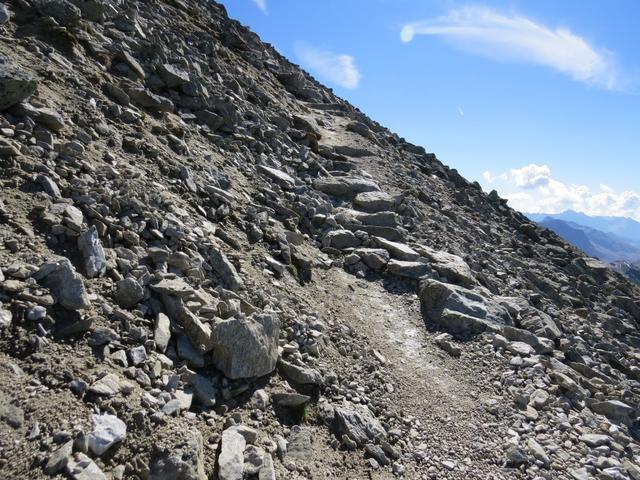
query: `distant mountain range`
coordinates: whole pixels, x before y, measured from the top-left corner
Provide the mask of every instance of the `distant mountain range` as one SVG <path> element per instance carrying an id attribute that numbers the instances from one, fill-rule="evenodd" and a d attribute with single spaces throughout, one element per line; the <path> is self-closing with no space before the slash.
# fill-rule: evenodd
<path id="1" fill-rule="evenodd" d="M 567 211 L 559 214 L 526 214 L 529 218 L 552 230 L 569 242 L 581 249 L 590 255 L 610 263 L 616 262 L 620 263 L 618 270 L 624 270 L 622 263 L 630 264 L 640 261 L 640 223 L 632 219 L 619 217 L 589 216 L 585 214 L 573 211 Z"/>
<path id="2" fill-rule="evenodd" d="M 621 239 L 636 243 L 640 243 L 640 222 L 634 220 L 626 217 L 598 216 L 590 216 L 583 213 L 570 210 L 557 214 L 547 214 L 543 213 L 539 214 L 525 214 L 532 220 L 540 223 L 546 218 L 570 222 L 604 232 L 612 234 Z"/>

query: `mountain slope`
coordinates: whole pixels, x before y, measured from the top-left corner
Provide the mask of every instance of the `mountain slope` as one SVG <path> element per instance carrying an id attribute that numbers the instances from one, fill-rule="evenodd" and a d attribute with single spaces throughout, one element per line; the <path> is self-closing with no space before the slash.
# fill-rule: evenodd
<path id="1" fill-rule="evenodd" d="M 612 234 L 604 232 L 572 222 L 546 217 L 537 223 L 552 230 L 567 241 L 581 249 L 590 255 L 607 262 L 622 261 L 635 261 L 640 259 L 640 243 L 634 243 L 622 239 Z"/>
<path id="2" fill-rule="evenodd" d="M 411 145 L 335 95 L 236 22 L 216 3 L 196 0 L 134 1 L 12 0 L 0 14 L 0 392 L 0 478 L 85 478 L 170 479 L 446 478 L 451 479 L 628 478 L 637 476 L 640 289 L 510 208 L 493 192 L 487 194 L 419 146 Z"/>

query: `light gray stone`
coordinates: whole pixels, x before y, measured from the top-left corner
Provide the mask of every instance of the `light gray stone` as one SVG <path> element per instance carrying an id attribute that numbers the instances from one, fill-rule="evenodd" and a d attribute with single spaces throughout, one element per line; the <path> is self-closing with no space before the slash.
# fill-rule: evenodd
<path id="1" fill-rule="evenodd" d="M 275 369 L 278 356 L 278 343 L 280 328 L 280 323 L 275 317 L 269 314 L 256 315 L 244 319 L 234 318 L 219 321 L 214 325 L 212 334 L 213 344 L 213 356 L 216 366 L 228 377 L 233 379 L 257 377 L 271 373 Z"/>
<path id="2" fill-rule="evenodd" d="M 242 480 L 244 475 L 244 452 L 246 445 L 246 441 L 243 436 L 234 429 L 231 428 L 224 431 L 222 435 L 220 454 L 218 460 L 218 476 L 219 480 Z"/>
<path id="3" fill-rule="evenodd" d="M 78 247 L 83 256 L 85 268 L 85 273 L 88 278 L 92 278 L 100 276 L 104 274 L 106 270 L 106 260 L 105 253 L 99 238 L 96 227 L 92 226 L 90 229 L 81 234 L 78 238 Z"/>
<path id="4" fill-rule="evenodd" d="M 170 319 L 163 313 L 159 313 L 156 319 L 154 330 L 154 338 L 158 351 L 164 353 L 166 349 L 171 338 Z"/>
<path id="5" fill-rule="evenodd" d="M 95 455 L 100 456 L 108 450 L 115 444 L 124 440 L 126 436 L 126 424 L 116 416 L 108 414 L 93 415 L 94 428 L 87 436 L 88 444 L 89 448 Z"/>

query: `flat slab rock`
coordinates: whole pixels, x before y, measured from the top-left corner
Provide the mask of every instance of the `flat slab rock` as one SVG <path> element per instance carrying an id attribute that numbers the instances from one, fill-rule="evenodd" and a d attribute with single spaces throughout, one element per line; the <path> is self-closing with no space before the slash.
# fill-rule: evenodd
<path id="1" fill-rule="evenodd" d="M 357 177 L 325 177 L 317 179 L 312 183 L 315 189 L 334 196 L 341 197 L 352 197 L 362 192 L 379 191 L 380 188 L 374 181 Z"/>

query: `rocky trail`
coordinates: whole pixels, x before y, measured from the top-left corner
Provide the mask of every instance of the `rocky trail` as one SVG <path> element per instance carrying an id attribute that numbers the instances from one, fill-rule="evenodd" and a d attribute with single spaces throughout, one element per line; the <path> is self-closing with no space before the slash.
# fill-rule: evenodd
<path id="1" fill-rule="evenodd" d="M 294 65 L 225 13 L 223 6 L 203 0 L 13 0 L 0 2 L 0 479 L 144 480 L 407 479 L 508 479 L 639 480 L 640 290 L 616 273 L 515 212 L 494 192 L 486 193 L 430 153 L 382 127 Z"/>

